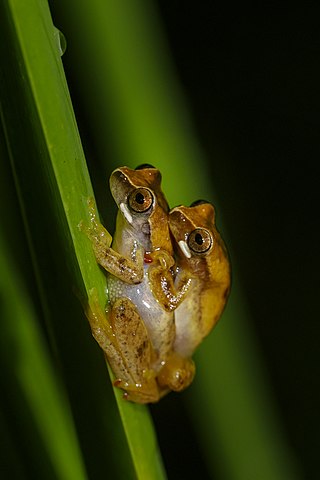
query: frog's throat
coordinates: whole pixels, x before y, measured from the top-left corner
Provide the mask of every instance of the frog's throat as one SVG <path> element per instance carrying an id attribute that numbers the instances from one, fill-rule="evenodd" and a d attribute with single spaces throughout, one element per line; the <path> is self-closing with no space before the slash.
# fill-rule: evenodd
<path id="1" fill-rule="evenodd" d="M 182 252 L 185 256 L 187 258 L 191 258 L 191 253 L 189 248 L 187 244 L 184 240 L 180 240 L 178 243 Z"/>
<path id="2" fill-rule="evenodd" d="M 120 204 L 119 208 L 124 216 L 130 225 L 131 223 L 132 225 L 133 220 L 132 216 L 129 212 L 127 207 L 124 203 L 120 203 Z"/>

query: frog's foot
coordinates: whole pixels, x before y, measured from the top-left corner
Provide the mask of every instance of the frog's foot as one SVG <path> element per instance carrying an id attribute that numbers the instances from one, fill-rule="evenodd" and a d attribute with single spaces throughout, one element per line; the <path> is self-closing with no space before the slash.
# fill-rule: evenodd
<path id="1" fill-rule="evenodd" d="M 147 253 L 148 262 L 145 257 L 145 263 L 150 263 L 147 272 L 149 287 L 158 303 L 162 306 L 165 311 L 170 312 L 176 307 L 172 305 L 171 298 L 175 295 L 174 282 L 174 274 L 172 268 L 174 265 L 174 259 L 169 253 L 163 250 Z"/>
<path id="2" fill-rule="evenodd" d="M 181 303 L 184 299 L 188 291 L 191 284 L 191 279 L 188 275 L 184 276 L 179 281 L 177 286 L 175 283 L 175 275 L 173 267 L 174 265 L 174 259 L 166 251 L 161 251 L 151 254 L 154 256 L 155 260 L 151 262 L 147 272 L 150 289 L 152 292 L 155 298 L 166 312 L 173 312 Z"/>
<path id="3" fill-rule="evenodd" d="M 88 303 L 85 308 L 85 312 L 89 322 L 93 336 L 103 350 L 106 354 L 111 344 L 117 349 L 117 344 L 116 339 L 109 321 L 109 315 L 100 305 L 98 297 L 98 293 L 96 288 L 92 288 L 89 293 L 89 299 Z"/>
<path id="4" fill-rule="evenodd" d="M 168 388 L 171 390 L 179 392 L 183 390 L 189 386 L 192 382 L 195 374 L 195 366 L 193 360 L 190 358 L 185 358 L 174 352 L 172 353 L 159 373 L 157 378 L 159 386 L 162 388 Z"/>
<path id="5" fill-rule="evenodd" d="M 119 388 L 124 390 L 123 398 L 126 400 L 137 403 L 145 404 L 148 403 L 154 403 L 160 400 L 160 394 L 158 386 L 155 379 L 141 383 L 135 384 L 130 384 L 120 379 L 118 379 L 112 384 Z"/>
<path id="6" fill-rule="evenodd" d="M 99 221 L 94 199 L 91 197 L 87 200 L 90 221 L 90 225 L 86 225 L 83 220 L 78 224 L 79 229 L 85 233 L 91 241 L 95 254 L 98 259 L 103 256 L 106 249 L 110 246 L 112 239 L 111 235 Z"/>
<path id="7" fill-rule="evenodd" d="M 157 250 L 155 251 L 146 253 L 145 258 L 146 263 L 152 263 L 152 266 L 150 266 L 149 271 L 151 267 L 151 269 L 155 269 L 159 271 L 167 271 L 172 267 L 174 266 L 174 258 L 167 251 L 163 250 Z"/>

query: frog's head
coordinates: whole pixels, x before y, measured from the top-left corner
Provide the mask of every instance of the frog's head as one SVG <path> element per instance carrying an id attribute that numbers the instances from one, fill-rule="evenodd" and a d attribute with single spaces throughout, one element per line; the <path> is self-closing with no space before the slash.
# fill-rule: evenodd
<path id="1" fill-rule="evenodd" d="M 216 264 L 220 262 L 222 257 L 226 257 L 226 253 L 223 241 L 215 227 L 215 210 L 213 205 L 205 201 L 201 200 L 193 203 L 190 207 L 180 206 L 173 208 L 169 214 L 169 228 L 174 240 L 175 249 L 178 259 L 179 264 L 184 268 L 197 275 L 204 277 L 208 276 Z"/>
<path id="2" fill-rule="evenodd" d="M 171 253 L 172 249 L 168 225 L 168 217 L 169 207 L 161 188 L 161 174 L 159 170 L 148 164 L 145 164 L 138 167 L 134 170 L 127 167 L 116 168 L 111 175 L 110 180 L 110 189 L 119 209 L 119 214 L 122 228 L 128 231 L 148 250 L 163 249 Z"/>

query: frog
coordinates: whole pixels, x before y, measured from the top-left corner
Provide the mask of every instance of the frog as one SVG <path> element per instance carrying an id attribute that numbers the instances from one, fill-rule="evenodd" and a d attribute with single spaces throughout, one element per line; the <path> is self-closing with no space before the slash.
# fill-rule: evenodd
<path id="1" fill-rule="evenodd" d="M 161 188 L 161 172 L 147 163 L 134 169 L 123 167 L 115 169 L 110 176 L 110 190 L 118 208 L 115 232 L 110 245 L 109 235 L 103 225 L 99 222 L 93 200 L 89 200 L 90 226 L 85 230 L 90 239 L 97 262 L 106 271 L 109 302 L 106 311 L 100 308 L 95 290 L 91 291 L 87 313 L 93 335 L 104 352 L 116 378 L 114 385 L 124 390 L 124 398 L 137 403 L 155 403 L 170 390 L 168 385 L 159 385 L 156 378 L 171 353 L 175 336 L 174 313 L 163 306 L 158 293 L 161 287 L 157 282 L 157 276 L 149 278 L 148 273 L 151 263 L 153 272 L 164 271 L 169 272 L 174 265 L 173 250 L 168 223 L 169 206 Z"/>
<path id="2" fill-rule="evenodd" d="M 159 375 L 158 381 L 160 385 L 168 385 L 172 381 L 179 381 L 182 390 L 191 383 L 195 373 L 195 367 L 192 357 L 197 348 L 216 325 L 225 307 L 230 292 L 231 274 L 229 257 L 223 240 L 215 225 L 215 208 L 211 203 L 200 199 L 189 206 L 177 206 L 169 212 L 169 227 L 172 237 L 176 259 L 174 276 L 164 270 L 155 274 L 163 277 L 156 280 L 162 285 L 162 289 L 157 291 L 158 298 L 168 310 L 174 311 L 175 323 L 175 338 L 171 354 Z M 187 292 L 186 296 L 181 296 L 181 291 L 187 288 Z"/>

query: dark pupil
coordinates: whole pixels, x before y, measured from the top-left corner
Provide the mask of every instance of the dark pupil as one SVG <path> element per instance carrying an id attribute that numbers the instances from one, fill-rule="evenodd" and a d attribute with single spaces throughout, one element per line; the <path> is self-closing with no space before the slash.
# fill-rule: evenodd
<path id="1" fill-rule="evenodd" d="M 135 199 L 138 204 L 142 205 L 144 203 L 145 199 L 144 195 L 141 193 L 137 193 Z"/>
<path id="2" fill-rule="evenodd" d="M 202 238 L 201 234 L 197 233 L 195 236 L 195 241 L 198 245 L 202 245 L 204 240 L 203 241 L 203 236 Z"/>

